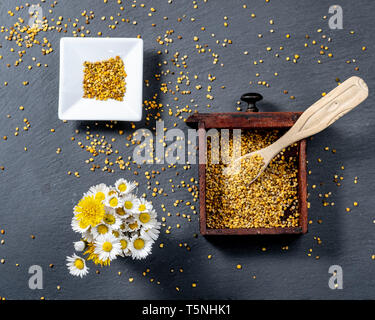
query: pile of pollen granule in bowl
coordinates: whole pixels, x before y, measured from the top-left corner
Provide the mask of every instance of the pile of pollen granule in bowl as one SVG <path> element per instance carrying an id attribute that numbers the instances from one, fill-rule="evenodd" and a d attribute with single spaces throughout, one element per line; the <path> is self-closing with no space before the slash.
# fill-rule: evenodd
<path id="1" fill-rule="evenodd" d="M 224 175 L 223 170 L 226 166 L 221 162 L 217 164 L 211 164 L 211 142 L 207 141 L 207 147 L 208 151 L 206 169 L 206 203 L 207 227 L 216 229 L 227 228 L 260 228 L 295 227 L 299 225 L 298 200 L 298 167 L 297 144 L 285 149 L 273 159 L 263 173 L 253 182 L 248 173 L 252 171 L 250 158 L 242 160 L 240 172 L 232 175 Z M 262 149 L 276 141 L 281 135 L 278 130 L 251 130 L 242 132 L 241 145 L 241 151 L 242 155 Z M 230 153 L 232 148 L 232 138 L 229 145 Z"/>
<path id="2" fill-rule="evenodd" d="M 125 85 L 126 85 L 125 79 L 127 75 L 125 69 L 123 60 L 118 56 L 107 60 L 95 62 L 84 61 L 84 77 L 83 84 L 84 94 L 83 98 L 87 98 L 101 100 L 106 100 L 111 99 L 119 101 L 123 101 L 126 89 Z"/>

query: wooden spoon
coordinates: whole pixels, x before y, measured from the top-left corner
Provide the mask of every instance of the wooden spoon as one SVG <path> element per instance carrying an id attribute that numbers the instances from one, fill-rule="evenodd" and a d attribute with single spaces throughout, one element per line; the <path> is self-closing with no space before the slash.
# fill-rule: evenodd
<path id="1" fill-rule="evenodd" d="M 250 161 L 250 158 L 259 155 L 263 158 L 263 163 L 252 177 L 254 177 L 250 183 L 257 179 L 266 168 L 270 162 L 280 151 L 298 141 L 315 134 L 325 129 L 354 108 L 367 98 L 368 94 L 368 88 L 365 82 L 356 75 L 348 79 L 312 105 L 303 113 L 292 127 L 281 137 L 275 142 L 267 147 L 257 151 L 249 153 L 234 160 L 229 166 L 224 169 L 224 174 L 228 175 L 240 173 L 241 161 L 246 160 Z"/>

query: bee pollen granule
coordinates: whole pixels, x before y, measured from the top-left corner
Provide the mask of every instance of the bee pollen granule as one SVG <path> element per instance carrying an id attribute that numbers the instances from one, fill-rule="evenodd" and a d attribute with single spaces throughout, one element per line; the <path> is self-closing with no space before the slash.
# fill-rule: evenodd
<path id="1" fill-rule="evenodd" d="M 109 58 L 111 59 L 95 62 L 84 61 L 84 76 L 83 83 L 84 93 L 83 98 L 86 98 L 100 100 L 104 100 L 113 99 L 122 102 L 126 91 L 126 84 L 125 79 L 127 75 L 125 69 L 123 60 L 118 55 L 114 58 Z"/>
<path id="2" fill-rule="evenodd" d="M 243 161 L 241 165 L 241 173 L 230 176 L 224 175 L 223 170 L 226 166 L 222 163 L 216 164 L 211 164 L 211 141 L 208 141 L 208 161 L 206 165 L 206 201 L 207 227 L 215 229 L 228 228 L 256 228 L 295 227 L 299 225 L 298 182 L 297 148 L 296 144 L 284 150 L 272 160 L 267 168 L 258 179 L 251 183 L 253 173 L 259 171 L 256 165 L 262 165 L 262 158 L 258 156 Z M 241 148 L 242 155 L 261 149 L 268 146 L 280 137 L 280 132 L 276 130 L 267 131 L 256 130 L 248 131 L 242 135 Z M 231 152 L 233 140 L 231 139 L 228 150 Z"/>

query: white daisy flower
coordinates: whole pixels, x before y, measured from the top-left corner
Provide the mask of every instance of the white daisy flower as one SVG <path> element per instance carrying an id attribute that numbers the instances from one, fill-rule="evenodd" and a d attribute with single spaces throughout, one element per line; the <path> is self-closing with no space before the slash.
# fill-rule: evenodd
<path id="1" fill-rule="evenodd" d="M 93 186 L 89 189 L 89 193 L 91 193 L 95 198 L 101 201 L 106 201 L 104 200 L 108 197 L 110 189 L 104 184 L 103 183 L 95 186 Z"/>
<path id="2" fill-rule="evenodd" d="M 103 222 L 102 222 L 96 226 L 95 227 L 91 229 L 91 233 L 94 239 L 95 239 L 100 236 L 103 235 L 111 234 L 112 230 L 109 225 L 108 225 Z"/>
<path id="3" fill-rule="evenodd" d="M 121 256 L 131 256 L 131 253 L 129 249 L 129 245 L 131 240 L 127 237 L 125 236 L 120 239 L 121 248 L 122 252 Z"/>
<path id="4" fill-rule="evenodd" d="M 135 181 L 131 182 L 121 178 L 122 179 L 117 180 L 115 184 L 115 187 L 118 192 L 123 195 L 128 194 L 133 191 L 136 187 L 136 185 Z"/>
<path id="5" fill-rule="evenodd" d="M 129 248 L 132 254 L 132 258 L 135 259 L 142 259 L 144 258 L 151 253 L 152 246 L 153 242 L 152 240 L 145 237 L 138 236 L 134 236 L 131 240 L 129 244 Z"/>
<path id="6" fill-rule="evenodd" d="M 75 254 L 72 254 L 74 255 L 70 257 L 68 255 L 66 259 L 67 261 L 67 266 L 69 270 L 70 274 L 74 275 L 75 276 L 80 276 L 81 278 L 86 275 L 88 274 L 88 272 L 89 268 L 87 267 L 84 259 L 80 257 Z"/>
<path id="7" fill-rule="evenodd" d="M 123 206 L 123 202 L 118 194 L 116 193 L 109 195 L 107 199 L 105 201 L 105 205 L 110 208 L 115 209 Z"/>
<path id="8" fill-rule="evenodd" d="M 144 198 L 140 198 L 139 201 L 139 202 L 136 207 L 136 211 L 140 213 L 145 211 L 150 212 L 153 208 L 152 203 L 148 201 L 147 202 Z"/>
<path id="9" fill-rule="evenodd" d="M 90 242 L 92 242 L 94 239 L 94 237 L 92 233 L 92 229 L 91 228 L 86 231 L 82 233 L 82 237 L 85 241 Z"/>
<path id="10" fill-rule="evenodd" d="M 74 216 L 72 219 L 71 226 L 74 232 L 82 233 L 86 231 L 90 228 L 90 225 L 86 225 L 81 221 L 83 220 L 79 220 Z"/>
<path id="11" fill-rule="evenodd" d="M 117 230 L 119 229 L 122 222 L 121 218 L 115 213 L 115 210 L 108 210 L 106 214 L 104 216 L 103 221 L 109 228 L 113 230 Z"/>
<path id="12" fill-rule="evenodd" d="M 108 235 L 101 235 L 95 240 L 94 245 L 95 246 L 94 253 L 97 254 L 100 260 L 104 261 L 108 259 L 112 261 L 112 260 L 116 259 L 116 256 L 120 254 L 122 250 L 121 249 L 121 245 L 119 240 L 115 236 L 111 234 L 106 234 Z"/>
<path id="13" fill-rule="evenodd" d="M 140 229 L 140 225 L 137 221 L 136 218 L 132 217 L 125 220 L 125 227 L 123 231 L 126 232 L 134 232 L 139 230 Z"/>
<path id="14" fill-rule="evenodd" d="M 130 215 L 130 213 L 125 210 L 125 206 L 121 206 L 123 207 L 116 208 L 115 211 L 117 215 L 118 216 L 120 217 L 118 218 L 124 219 L 128 218 Z"/>
<path id="15" fill-rule="evenodd" d="M 141 231 L 141 236 L 147 237 L 155 241 L 156 240 L 158 239 L 160 232 L 160 222 L 157 222 L 157 223 L 153 228 L 149 229 L 142 228 Z"/>
<path id="16" fill-rule="evenodd" d="M 149 212 L 142 212 L 136 215 L 135 217 L 138 224 L 148 229 L 152 228 L 157 222 L 156 218 L 157 214 L 154 209 Z"/>
<path id="17" fill-rule="evenodd" d="M 122 232 L 119 230 L 113 230 L 111 231 L 112 235 L 113 235 L 117 238 L 121 238 L 122 236 Z"/>
<path id="18" fill-rule="evenodd" d="M 123 198 L 124 208 L 127 213 L 129 213 L 129 214 L 137 211 L 137 209 L 136 209 L 140 204 L 139 200 L 134 195 L 130 194 L 128 195 L 127 195 Z"/>
<path id="19" fill-rule="evenodd" d="M 111 187 L 107 187 L 109 188 L 108 195 L 108 196 L 117 195 L 118 195 L 117 191 L 114 187 L 110 186 Z"/>
<path id="20" fill-rule="evenodd" d="M 122 232 L 126 232 L 127 231 L 127 227 L 125 222 L 123 220 L 123 222 L 120 226 L 120 231 Z"/>
<path id="21" fill-rule="evenodd" d="M 86 245 L 84 241 L 80 240 L 81 241 L 74 242 L 74 247 L 75 251 L 80 252 L 81 252 L 85 249 Z"/>

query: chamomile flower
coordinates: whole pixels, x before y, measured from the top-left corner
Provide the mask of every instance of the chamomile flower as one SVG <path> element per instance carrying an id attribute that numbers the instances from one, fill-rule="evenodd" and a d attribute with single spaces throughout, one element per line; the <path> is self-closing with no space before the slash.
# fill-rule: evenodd
<path id="1" fill-rule="evenodd" d="M 81 240 L 79 241 L 74 242 L 74 247 L 75 251 L 80 252 L 81 252 L 85 249 L 86 245 L 84 241 Z"/>
<path id="2" fill-rule="evenodd" d="M 108 235 L 101 235 L 95 240 L 94 245 L 95 246 L 94 253 L 98 255 L 99 259 L 103 261 L 108 260 L 106 259 L 113 260 L 117 258 L 115 257 L 121 253 L 121 245 L 119 240 L 115 236 L 111 234 L 106 234 Z"/>
<path id="3" fill-rule="evenodd" d="M 138 198 L 131 192 L 136 188 L 137 184 L 135 181 L 131 182 L 124 179 L 119 179 L 114 186 L 107 186 L 104 184 L 99 184 L 91 187 L 74 208 L 74 213 L 71 224 L 73 231 L 80 233 L 80 241 L 74 242 L 74 247 L 77 252 L 84 252 L 86 260 L 80 257 L 75 254 L 67 258 L 67 264 L 70 274 L 82 277 L 89 272 L 85 262 L 92 260 L 96 265 L 109 266 L 112 260 L 116 259 L 118 255 L 123 256 L 132 256 L 133 259 L 144 259 L 151 251 L 153 242 L 157 239 L 160 233 L 161 223 L 157 221 L 157 214 L 153 207 L 151 202 L 147 201 L 143 198 Z"/>
<path id="4" fill-rule="evenodd" d="M 112 236 L 113 234 L 116 238 L 120 238 L 122 236 L 122 232 L 118 230 L 112 230 L 111 233 L 112 231 Z"/>
<path id="5" fill-rule="evenodd" d="M 99 200 L 103 202 L 108 196 L 109 190 L 110 190 L 104 183 L 93 186 L 89 189 L 89 193 L 91 193 L 95 198 L 95 199 Z"/>
<path id="6" fill-rule="evenodd" d="M 127 237 L 125 236 L 120 239 L 121 248 L 122 252 L 121 256 L 131 256 L 131 253 L 129 249 L 129 245 L 131 240 Z"/>
<path id="7" fill-rule="evenodd" d="M 79 220 L 75 217 L 73 217 L 71 224 L 73 231 L 80 233 L 83 233 L 87 231 L 90 227 L 90 225 L 84 223 L 84 221 L 80 220 Z"/>
<path id="8" fill-rule="evenodd" d="M 143 198 L 140 198 L 136 208 L 136 211 L 140 213 L 143 212 L 148 211 L 148 212 L 152 210 L 153 209 L 152 204 L 151 202 L 147 201 Z"/>
<path id="9" fill-rule="evenodd" d="M 108 196 L 117 195 L 118 195 L 117 190 L 113 187 L 109 187 Z"/>
<path id="10" fill-rule="evenodd" d="M 129 248 L 132 254 L 132 258 L 135 259 L 142 259 L 146 257 L 147 255 L 151 253 L 152 245 L 153 241 L 152 240 L 145 237 L 138 236 L 134 236 L 131 240 L 129 244 Z"/>
<path id="11" fill-rule="evenodd" d="M 103 219 L 103 222 L 113 230 L 117 230 L 119 229 L 122 222 L 121 218 L 115 213 L 115 210 L 108 210 Z"/>
<path id="12" fill-rule="evenodd" d="M 138 224 L 148 229 L 152 228 L 157 222 L 156 217 L 157 215 L 154 209 L 149 212 L 142 212 L 136 215 L 135 217 Z"/>
<path id="13" fill-rule="evenodd" d="M 81 278 L 86 275 L 88 274 L 88 272 L 89 268 L 87 267 L 84 259 L 80 257 L 75 254 L 72 254 L 74 255 L 70 257 L 68 255 L 66 259 L 67 261 L 67 266 L 69 270 L 70 274 L 72 274 L 74 276 L 80 276 Z"/>
<path id="14" fill-rule="evenodd" d="M 132 217 L 125 220 L 125 227 L 123 231 L 126 232 L 134 232 L 139 230 L 140 229 L 140 225 L 135 218 Z"/>
<path id="15" fill-rule="evenodd" d="M 87 249 L 84 253 L 84 255 L 87 255 L 86 260 L 89 261 L 91 261 L 90 260 L 94 262 L 94 264 L 104 266 L 109 266 L 111 261 L 108 259 L 104 261 L 100 260 L 98 255 L 95 252 L 94 254 L 95 246 L 93 242 L 89 242 L 87 245 Z"/>
<path id="16" fill-rule="evenodd" d="M 116 207 L 115 211 L 117 215 L 118 216 L 120 217 L 118 218 L 124 219 L 129 217 L 130 215 L 130 213 L 125 210 L 124 206 L 121 207 L 117 208 Z"/>
<path id="17" fill-rule="evenodd" d="M 140 204 L 140 202 L 134 195 L 130 194 L 128 195 L 126 195 L 123 199 L 124 206 L 124 210 L 128 213 L 132 213 L 137 211 L 137 209 L 136 209 Z"/>
<path id="18" fill-rule="evenodd" d="M 105 212 L 104 206 L 102 202 L 94 197 L 93 195 L 84 196 L 74 208 L 75 217 L 85 225 L 90 225 L 93 227 L 100 223 L 104 216 Z"/>
<path id="19" fill-rule="evenodd" d="M 115 209 L 123 206 L 123 202 L 117 193 L 114 194 L 112 194 L 106 199 L 105 204 L 107 206 L 113 209 Z"/>
<path id="20" fill-rule="evenodd" d="M 141 236 L 143 236 L 151 239 L 155 241 L 156 240 L 158 239 L 160 232 L 160 222 L 156 222 L 158 223 L 152 228 L 148 229 L 142 228 L 141 231 Z"/>
<path id="21" fill-rule="evenodd" d="M 122 195 L 128 194 L 133 191 L 136 187 L 136 183 L 133 181 L 134 182 L 130 182 L 126 180 L 121 178 L 122 179 L 117 180 L 115 184 L 115 187 L 118 192 Z"/>
<path id="22" fill-rule="evenodd" d="M 82 233 L 82 238 L 87 242 L 92 242 L 94 239 L 94 237 L 92 233 L 92 228 L 91 228 L 86 231 Z"/>
<path id="23" fill-rule="evenodd" d="M 127 224 L 123 221 L 121 225 L 120 226 L 120 230 L 118 231 L 125 232 L 127 231 Z"/>
<path id="24" fill-rule="evenodd" d="M 102 222 L 95 227 L 91 229 L 91 233 L 94 239 L 98 238 L 99 236 L 104 235 L 111 234 L 112 231 L 110 227 L 103 222 Z"/>

